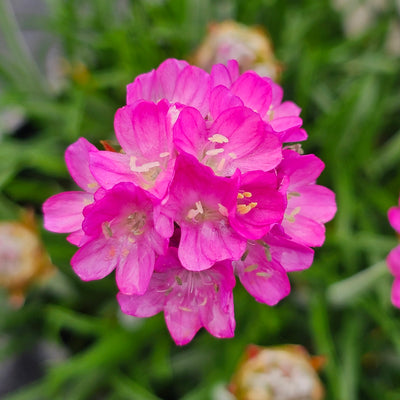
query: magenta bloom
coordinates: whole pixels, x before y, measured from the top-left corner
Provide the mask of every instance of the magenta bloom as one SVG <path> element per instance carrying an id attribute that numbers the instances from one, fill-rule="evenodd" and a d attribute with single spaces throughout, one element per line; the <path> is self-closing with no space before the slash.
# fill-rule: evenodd
<path id="1" fill-rule="evenodd" d="M 282 226 L 287 234 L 294 240 L 307 246 L 321 246 L 325 239 L 325 228 L 324 224 L 332 219 L 336 212 L 335 194 L 327 188 L 316 184 L 316 180 L 324 168 L 324 163 L 314 155 L 300 155 L 296 152 L 291 150 L 285 150 L 283 160 L 277 169 L 282 179 L 288 202 Z"/>
<path id="2" fill-rule="evenodd" d="M 395 279 L 392 287 L 391 298 L 392 302 L 395 306 L 400 308 L 400 245 L 391 250 L 387 258 L 387 263 L 390 271 L 393 275 Z M 392 227 L 396 230 L 397 234 L 400 234 L 400 197 L 399 200 L 399 206 L 390 208 L 388 212 L 388 218 L 390 223 Z"/>
<path id="3" fill-rule="evenodd" d="M 240 75 L 236 61 L 215 65 L 210 74 L 181 60 L 167 59 L 156 69 L 139 76 L 127 86 L 127 104 L 116 111 L 114 123 L 118 151 L 109 146 L 104 150 L 99 150 L 82 138 L 67 149 L 66 162 L 72 177 L 82 190 L 57 194 L 46 201 L 43 207 L 45 227 L 55 232 L 70 233 L 68 240 L 79 247 L 71 262 L 74 271 L 83 280 L 101 279 L 115 270 L 119 302 L 123 312 L 138 317 L 148 317 L 163 311 L 169 331 L 177 344 L 187 344 L 202 326 L 216 337 L 232 337 L 234 333 L 233 291 L 236 275 L 249 293 L 259 302 L 274 305 L 290 293 L 289 272 L 308 268 L 312 263 L 314 252 L 311 247 L 322 245 L 325 239 L 325 223 L 332 219 L 336 211 L 335 197 L 332 191 L 315 183 L 325 165 L 315 155 L 300 155 L 295 150 L 299 145 L 284 148 L 284 143 L 306 140 L 307 135 L 302 126 L 299 106 L 289 101 L 283 101 L 283 89 L 271 80 L 250 71 Z"/>
<path id="4" fill-rule="evenodd" d="M 168 199 L 162 208 L 162 213 L 172 221 L 176 221 L 181 229 L 181 237 L 178 251 L 179 259 L 185 268 L 192 271 L 199 271 L 210 268 L 215 262 L 227 259 L 238 259 L 245 249 L 246 241 L 230 226 L 228 217 L 236 208 L 238 188 L 238 180 L 234 178 L 224 178 L 216 176 L 211 169 L 196 162 L 192 157 L 182 155 L 177 158 L 175 177 L 171 187 Z"/>
<path id="5" fill-rule="evenodd" d="M 71 263 L 74 270 L 81 279 L 86 280 L 100 279 L 106 276 L 116 268 L 116 279 L 118 287 L 122 292 L 129 294 L 143 294 L 146 290 L 153 272 L 156 254 L 162 254 L 166 251 L 167 243 L 154 229 L 153 212 L 153 200 L 145 191 L 131 183 L 120 183 L 113 187 L 99 200 L 85 209 L 84 214 L 83 229 L 86 236 L 86 241 L 73 257 Z"/>
<path id="6" fill-rule="evenodd" d="M 235 280 L 232 268 L 229 262 L 224 261 L 216 264 L 204 271 L 199 272 L 189 271 L 181 265 L 175 248 L 171 247 L 165 256 L 159 257 L 147 292 L 141 296 L 118 293 L 118 300 L 124 313 L 138 317 L 150 317 L 164 310 L 165 320 L 172 337 L 178 345 L 183 345 L 189 342 L 200 328 L 204 327 L 213 335 L 220 338 L 233 337 L 235 325 L 232 289 L 235 285 Z"/>

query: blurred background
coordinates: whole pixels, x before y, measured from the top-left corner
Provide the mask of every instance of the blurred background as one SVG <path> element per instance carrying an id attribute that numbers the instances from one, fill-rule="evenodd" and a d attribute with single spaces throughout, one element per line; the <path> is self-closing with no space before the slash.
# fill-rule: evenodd
<path id="1" fill-rule="evenodd" d="M 392 278 L 386 268 L 385 257 L 398 241 L 387 220 L 387 209 L 397 204 L 400 187 L 400 1 L 390 0 L 175 0 L 0 0 L 0 397 L 7 400 L 80 399 L 196 400 L 233 398 L 226 389 L 248 345 L 271 346 L 297 343 L 319 359 L 319 373 L 327 399 L 342 400 L 368 399 L 396 400 L 400 399 L 400 312 L 389 303 Z M 314 153 L 327 164 L 318 182 L 336 191 L 339 213 L 327 226 L 327 243 L 316 251 L 314 265 L 307 271 L 291 274 L 292 293 L 273 308 L 256 302 L 238 283 L 235 292 L 236 335 L 233 339 L 217 340 L 202 329 L 188 346 L 177 347 L 171 339 L 161 315 L 142 320 L 122 315 L 115 299 L 116 289 L 113 277 L 94 282 L 81 282 L 72 272 L 69 261 L 76 248 L 66 242 L 65 235 L 53 234 L 42 229 L 41 205 L 50 195 L 76 189 L 63 161 L 65 148 L 82 135 L 100 148 L 100 140 L 113 139 L 113 113 L 125 103 L 125 86 L 139 74 L 157 67 L 166 58 L 186 59 L 204 66 L 232 54 L 242 58 L 243 68 L 254 68 L 277 79 L 284 88 L 286 100 L 292 100 L 302 108 L 303 125 L 310 137 L 303 145 L 305 153 Z M 280 400 L 307 400 L 294 395 Z"/>

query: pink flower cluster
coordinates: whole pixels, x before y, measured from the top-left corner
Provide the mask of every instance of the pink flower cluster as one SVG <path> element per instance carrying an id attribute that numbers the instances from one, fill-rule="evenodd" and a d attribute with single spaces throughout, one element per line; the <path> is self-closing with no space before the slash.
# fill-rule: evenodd
<path id="1" fill-rule="evenodd" d="M 285 147 L 283 143 L 303 141 L 308 137 L 302 126 L 299 107 L 288 101 L 282 102 L 283 92 L 279 85 L 250 71 L 240 75 L 236 61 L 215 65 L 210 74 L 184 61 L 168 59 L 155 70 L 137 77 L 127 88 L 127 104 L 116 112 L 114 127 L 121 150 L 108 149 L 102 152 L 82 138 L 66 150 L 66 162 L 71 175 L 82 190 L 57 194 L 46 201 L 43 208 L 46 228 L 54 232 L 69 233 L 68 240 L 79 247 L 71 262 L 74 270 L 82 280 L 102 279 L 115 269 L 119 305 L 124 313 L 138 317 L 148 317 L 163 311 L 168 329 L 176 343 L 181 345 L 189 342 L 200 328 L 205 327 L 215 337 L 233 337 L 235 325 L 232 290 L 237 276 L 248 292 L 259 302 L 274 305 L 291 291 L 287 272 L 309 268 L 313 259 L 313 246 L 321 246 L 325 238 L 324 223 L 332 219 L 337 209 L 333 192 L 315 183 L 325 164 L 315 156 L 298 154 L 299 145 Z"/>
<path id="2" fill-rule="evenodd" d="M 391 301 L 395 306 L 400 308 L 400 244 L 389 253 L 387 259 L 387 263 L 391 272 L 395 278 L 392 288 L 391 297 Z M 390 208 L 388 212 L 388 218 L 390 223 L 392 227 L 396 230 L 397 234 L 400 234 L 400 197 L 399 200 L 399 206 Z"/>

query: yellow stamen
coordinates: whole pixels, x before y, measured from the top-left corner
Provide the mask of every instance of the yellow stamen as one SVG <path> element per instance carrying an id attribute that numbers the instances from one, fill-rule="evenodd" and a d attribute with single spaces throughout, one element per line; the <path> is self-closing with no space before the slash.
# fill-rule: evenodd
<path id="1" fill-rule="evenodd" d="M 88 188 L 91 189 L 97 188 L 98 186 L 97 182 L 91 182 L 87 184 Z"/>
<path id="2" fill-rule="evenodd" d="M 293 223 L 295 222 L 295 218 L 294 217 L 299 213 L 301 209 L 300 207 L 296 207 L 295 210 L 294 208 L 290 214 L 285 214 L 285 218 L 288 222 Z"/>
<path id="3" fill-rule="evenodd" d="M 252 193 L 250 192 L 244 192 L 243 195 L 244 197 L 248 198 L 252 197 Z"/>
<path id="4" fill-rule="evenodd" d="M 243 215 L 248 213 L 249 212 L 254 208 L 256 207 L 258 203 L 256 202 L 252 202 L 248 204 L 241 204 L 237 205 L 237 211 L 241 214 Z"/>
<path id="5" fill-rule="evenodd" d="M 107 239 L 111 238 L 113 234 L 110 226 L 110 223 L 107 221 L 102 224 L 102 231 L 106 239 Z"/>
<path id="6" fill-rule="evenodd" d="M 248 266 L 244 269 L 244 272 L 251 272 L 257 269 L 258 269 L 258 264 L 252 264 Z"/>

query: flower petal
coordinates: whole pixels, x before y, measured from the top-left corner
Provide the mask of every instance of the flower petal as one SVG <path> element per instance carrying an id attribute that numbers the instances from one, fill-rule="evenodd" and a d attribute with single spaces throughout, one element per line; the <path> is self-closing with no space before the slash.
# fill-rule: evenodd
<path id="1" fill-rule="evenodd" d="M 71 261 L 72 266 L 74 271 L 82 280 L 87 281 L 101 279 L 110 274 L 114 269 L 116 267 L 117 259 L 114 254 L 115 247 L 106 240 L 93 240 L 87 243 L 76 252 Z"/>
<path id="2" fill-rule="evenodd" d="M 65 158 L 68 170 L 76 183 L 86 192 L 94 193 L 99 186 L 95 180 L 89 168 L 89 154 L 92 152 L 96 152 L 99 150 L 84 138 L 80 138 L 68 147 L 65 153 Z"/>
<path id="3" fill-rule="evenodd" d="M 93 195 L 89 193 L 74 191 L 70 191 L 57 194 L 47 199 L 43 205 L 44 223 L 45 228 L 51 231 L 61 233 L 70 233 L 81 229 L 83 220 L 83 208 L 85 207 L 93 201 Z"/>

